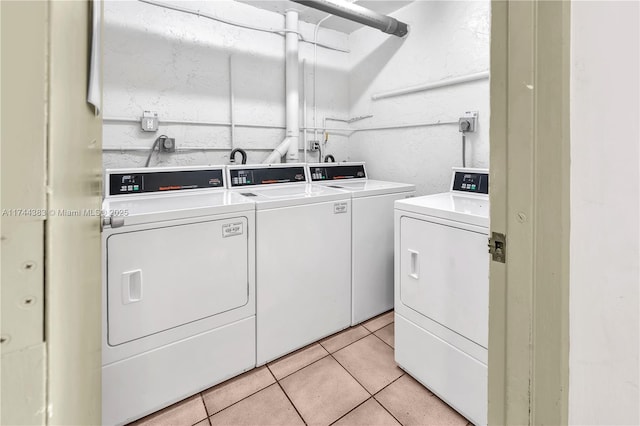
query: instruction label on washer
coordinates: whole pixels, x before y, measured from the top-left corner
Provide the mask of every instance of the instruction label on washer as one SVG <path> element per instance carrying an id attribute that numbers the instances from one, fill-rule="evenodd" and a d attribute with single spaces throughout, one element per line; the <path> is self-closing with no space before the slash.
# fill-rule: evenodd
<path id="1" fill-rule="evenodd" d="M 346 202 L 341 202 L 337 203 L 334 203 L 334 214 L 342 213 L 346 213 L 348 210 L 348 203 Z"/>
<path id="2" fill-rule="evenodd" d="M 239 222 L 238 223 L 234 223 L 224 224 L 222 227 L 222 234 L 223 238 L 230 237 L 243 234 L 243 223 Z"/>

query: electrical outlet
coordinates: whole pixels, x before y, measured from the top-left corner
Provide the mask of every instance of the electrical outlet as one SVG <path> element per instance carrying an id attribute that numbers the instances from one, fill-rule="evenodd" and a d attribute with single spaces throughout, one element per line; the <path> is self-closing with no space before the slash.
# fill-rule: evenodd
<path id="1" fill-rule="evenodd" d="M 465 133 L 475 132 L 478 112 L 465 112 L 464 116 L 459 118 L 458 125 L 459 123 L 459 131 Z"/>
<path id="2" fill-rule="evenodd" d="M 320 142 L 318 141 L 310 141 L 309 144 L 309 151 L 314 152 L 318 151 L 320 148 Z"/>
<path id="3" fill-rule="evenodd" d="M 149 111 L 144 111 L 141 120 L 141 127 L 143 131 L 148 132 L 154 132 L 158 130 L 158 116 L 157 112 Z"/>
<path id="4" fill-rule="evenodd" d="M 176 151 L 176 147 L 175 138 L 162 138 L 160 142 L 160 151 L 162 152 L 171 153 Z"/>

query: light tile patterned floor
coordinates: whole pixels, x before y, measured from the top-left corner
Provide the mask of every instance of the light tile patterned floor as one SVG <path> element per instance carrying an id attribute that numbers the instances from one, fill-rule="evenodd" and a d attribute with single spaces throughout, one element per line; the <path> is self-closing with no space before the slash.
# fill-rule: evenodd
<path id="1" fill-rule="evenodd" d="M 395 365 L 393 354 L 394 335 L 393 312 L 388 312 L 361 324 L 343 331 L 198 394 L 138 421 L 136 425 L 154 426 L 261 425 L 383 425 L 454 425 L 467 426 L 469 422 Z"/>

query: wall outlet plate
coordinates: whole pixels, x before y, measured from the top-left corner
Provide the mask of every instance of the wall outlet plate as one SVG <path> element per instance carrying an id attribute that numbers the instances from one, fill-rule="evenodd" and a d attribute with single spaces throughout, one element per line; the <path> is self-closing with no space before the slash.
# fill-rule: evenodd
<path id="1" fill-rule="evenodd" d="M 171 153 L 176 151 L 176 147 L 175 138 L 162 138 L 160 142 L 160 151 L 163 152 Z"/>
<path id="2" fill-rule="evenodd" d="M 141 120 L 141 127 L 143 131 L 148 132 L 154 132 L 158 130 L 158 116 L 157 112 L 149 111 L 144 111 Z"/>
<path id="3" fill-rule="evenodd" d="M 476 128 L 478 112 L 476 111 L 474 112 L 465 112 L 463 116 L 459 118 L 458 125 L 459 123 L 459 131 L 465 133 L 475 132 Z"/>

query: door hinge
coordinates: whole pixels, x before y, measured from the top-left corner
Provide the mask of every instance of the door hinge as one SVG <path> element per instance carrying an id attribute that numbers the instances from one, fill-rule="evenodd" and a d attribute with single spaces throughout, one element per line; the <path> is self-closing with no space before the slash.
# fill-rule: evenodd
<path id="1" fill-rule="evenodd" d="M 492 256 L 492 260 L 501 263 L 505 263 L 506 259 L 506 237 L 503 233 L 492 232 L 492 236 L 488 241 L 489 252 Z"/>

